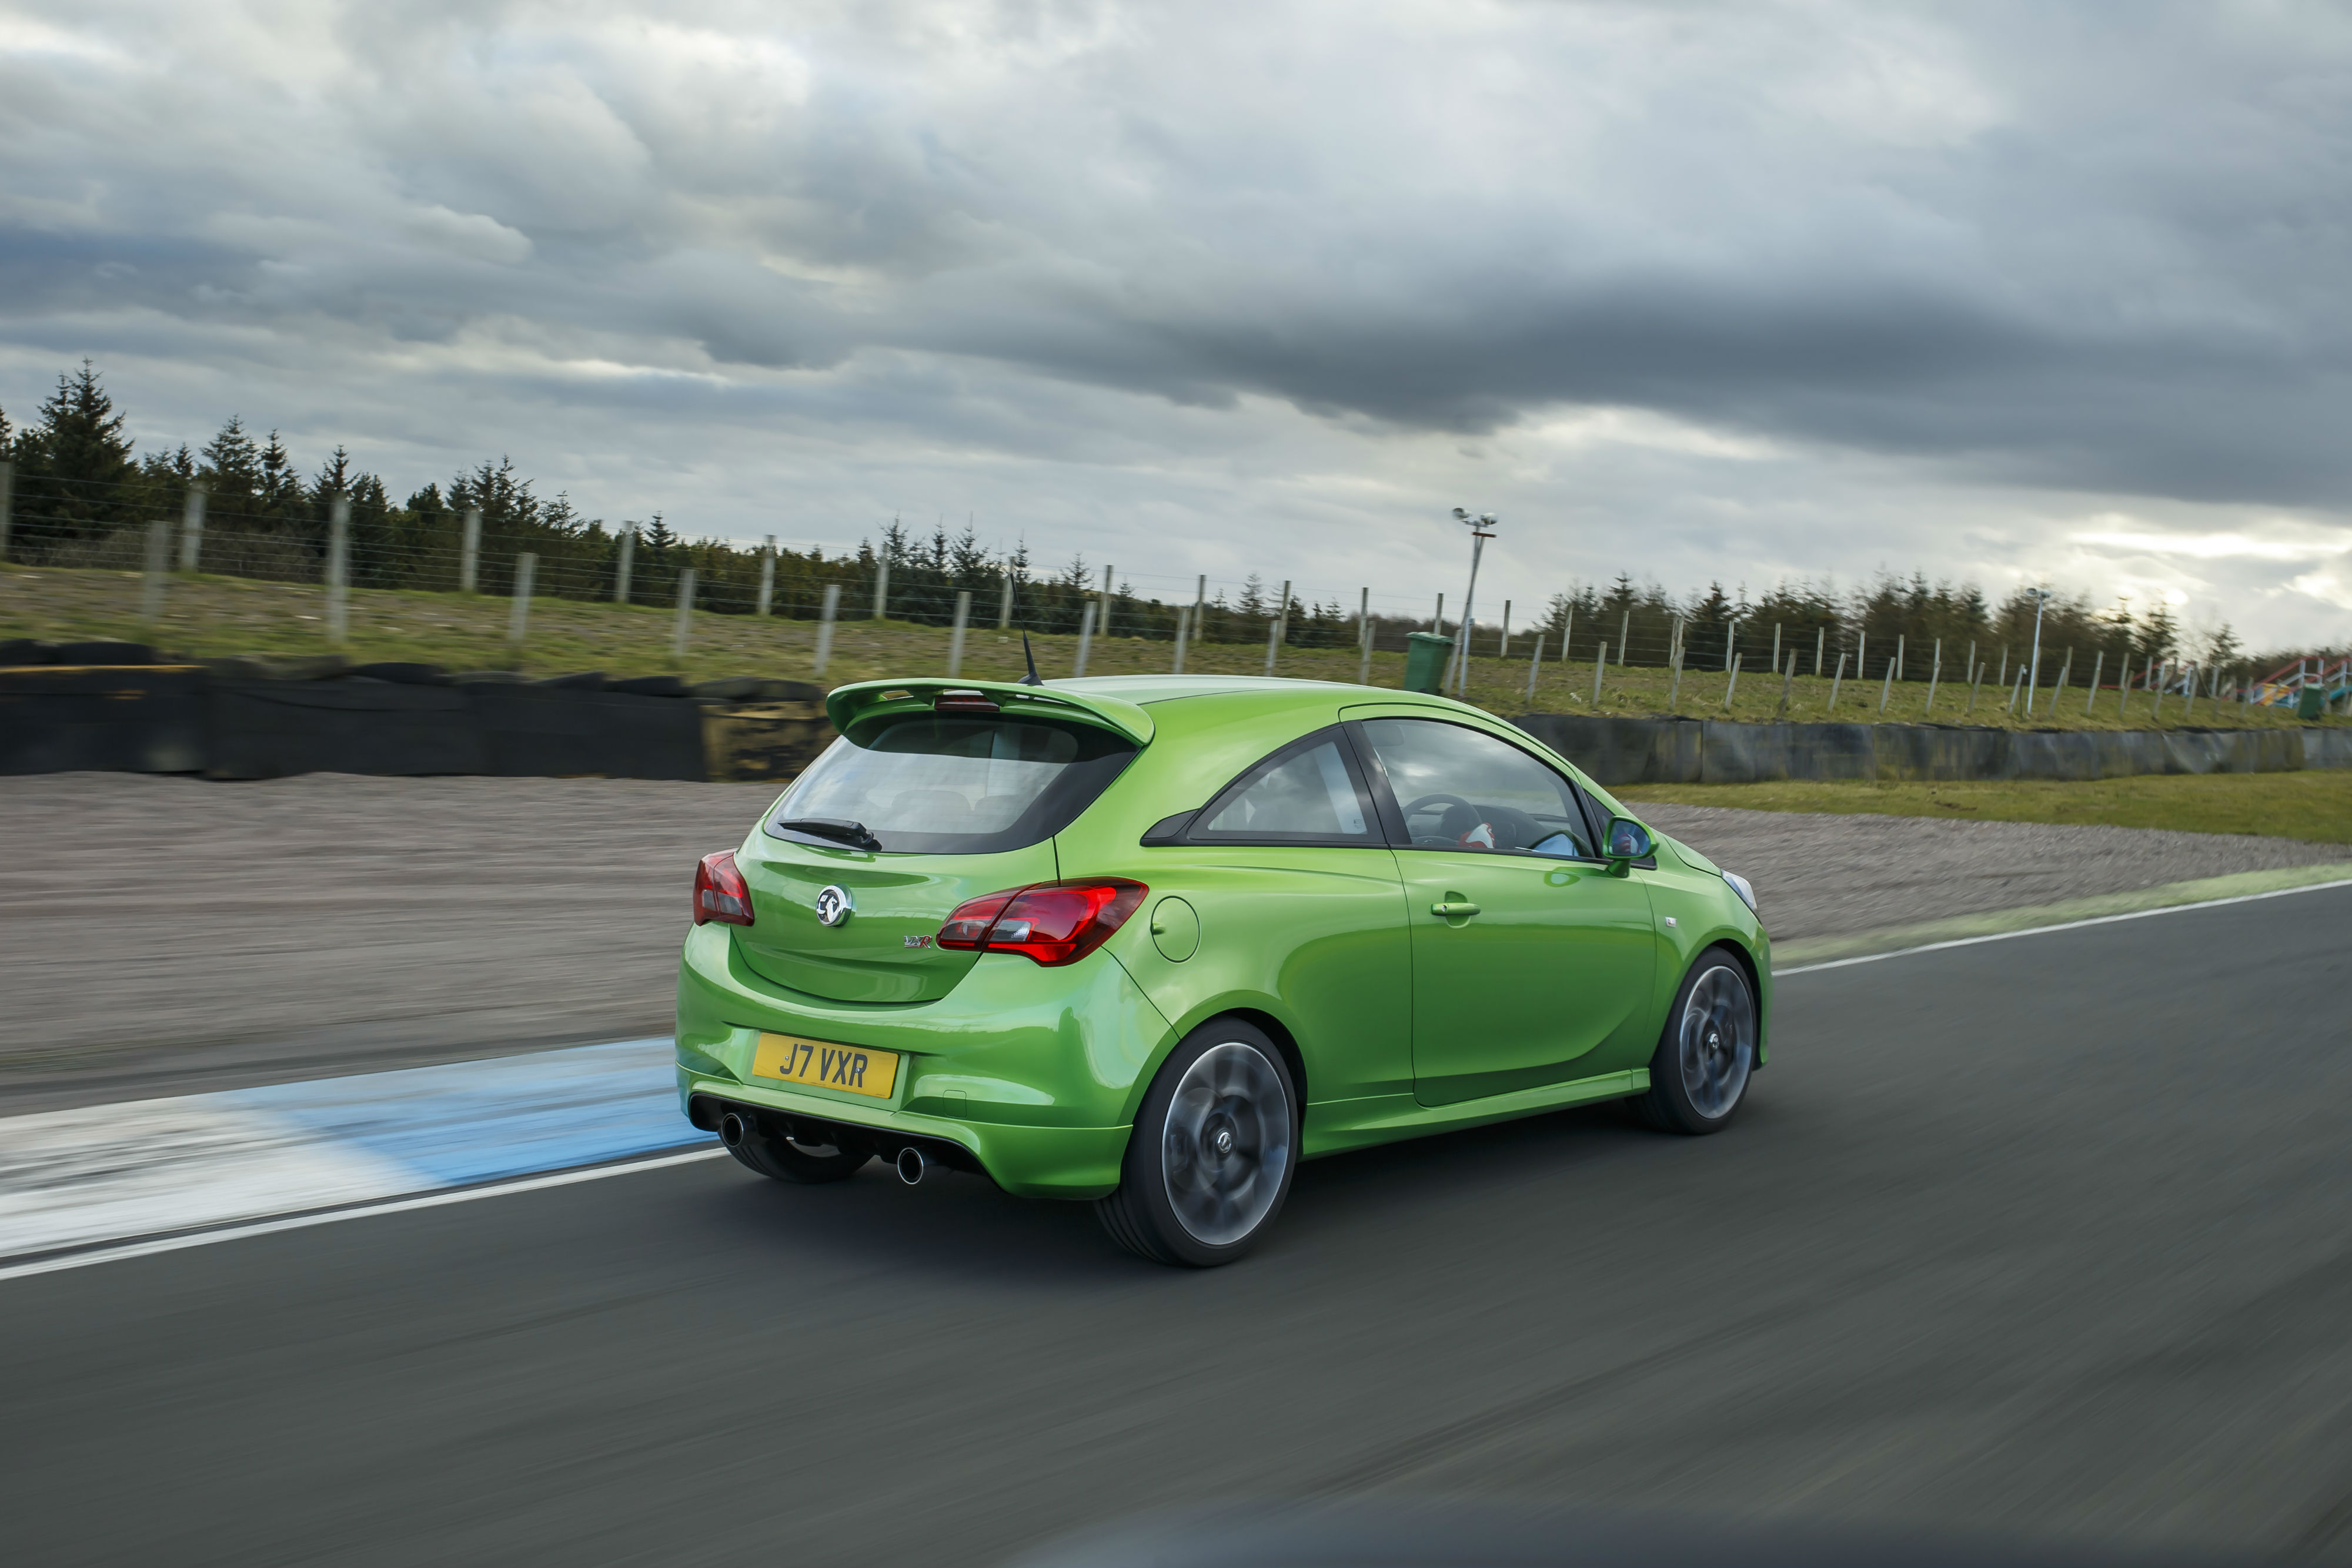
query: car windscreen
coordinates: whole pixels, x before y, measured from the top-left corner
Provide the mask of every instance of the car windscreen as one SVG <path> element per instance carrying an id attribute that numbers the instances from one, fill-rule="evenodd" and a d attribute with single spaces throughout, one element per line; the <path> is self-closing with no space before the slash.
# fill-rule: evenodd
<path id="1" fill-rule="evenodd" d="M 1034 844 L 1067 826 L 1117 777 L 1136 752 L 1131 742 L 1090 725 L 1002 716 L 912 715 L 871 731 L 863 726 L 832 745 L 789 790 L 767 823 L 770 835 L 811 842 L 828 841 L 827 832 L 782 827 L 793 821 L 860 824 L 885 852 L 991 853 Z"/>

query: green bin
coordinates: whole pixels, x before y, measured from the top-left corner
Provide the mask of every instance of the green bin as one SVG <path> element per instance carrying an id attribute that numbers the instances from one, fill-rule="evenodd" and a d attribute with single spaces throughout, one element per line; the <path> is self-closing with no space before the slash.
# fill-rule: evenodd
<path id="1" fill-rule="evenodd" d="M 1434 695 L 1440 694 L 1445 668 L 1454 645 L 1454 638 L 1429 632 L 1413 632 L 1409 634 L 1403 688 L 1408 691 Z"/>
<path id="2" fill-rule="evenodd" d="M 2326 699 L 2325 691 L 2320 685 L 2307 685 L 2299 689 L 2296 706 L 2296 716 L 2300 720 L 2308 721 L 2317 720 L 2323 716 Z"/>

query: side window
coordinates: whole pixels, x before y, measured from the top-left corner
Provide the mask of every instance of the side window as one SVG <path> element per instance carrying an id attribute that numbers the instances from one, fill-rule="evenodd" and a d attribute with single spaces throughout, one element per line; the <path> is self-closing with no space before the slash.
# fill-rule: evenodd
<path id="1" fill-rule="evenodd" d="M 1201 811 L 1187 837 L 1193 842 L 1376 844 L 1381 841 L 1368 795 L 1337 727 L 1295 742 L 1259 763 Z"/>
<path id="2" fill-rule="evenodd" d="M 1596 859 L 1587 817 L 1570 781 L 1528 753 L 1485 732 L 1435 719 L 1373 719 L 1360 726 L 1394 798 L 1401 842 L 1413 847 L 1528 853 L 1563 858 Z"/>

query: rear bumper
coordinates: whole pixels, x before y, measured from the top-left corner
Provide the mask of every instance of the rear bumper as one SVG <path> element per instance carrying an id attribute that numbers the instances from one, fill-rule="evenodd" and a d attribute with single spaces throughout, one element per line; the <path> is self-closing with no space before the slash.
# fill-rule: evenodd
<path id="1" fill-rule="evenodd" d="M 676 1041 L 680 1109 L 691 1114 L 697 1095 L 871 1131 L 879 1148 L 892 1137 L 951 1142 L 1004 1189 L 1024 1196 L 1089 1198 L 1115 1189 L 1135 1110 L 1150 1073 L 1174 1041 L 1174 1031 L 1109 952 L 1100 950 L 1070 967 L 1047 969 L 1016 955 L 984 955 L 948 997 L 930 1003 L 888 1006 L 836 1004 L 777 987 L 740 963 L 723 925 L 696 927 L 687 940 L 680 967 Z M 751 1069 L 762 1031 L 902 1053 L 895 1091 L 888 1100 L 753 1078 Z"/>
<path id="2" fill-rule="evenodd" d="M 961 1122 L 887 1110 L 877 1114 L 782 1090 L 709 1077 L 680 1067 L 677 1073 L 682 1108 L 698 1125 L 716 1123 L 708 1110 L 698 1116 L 697 1099 L 704 1105 L 750 1105 L 798 1118 L 866 1130 L 878 1153 L 889 1158 L 898 1147 L 951 1145 L 970 1157 L 971 1165 L 1008 1191 L 1025 1197 L 1083 1199 L 1105 1197 L 1116 1188 L 1130 1130 L 1127 1125 L 1106 1128 L 1047 1128 Z"/>

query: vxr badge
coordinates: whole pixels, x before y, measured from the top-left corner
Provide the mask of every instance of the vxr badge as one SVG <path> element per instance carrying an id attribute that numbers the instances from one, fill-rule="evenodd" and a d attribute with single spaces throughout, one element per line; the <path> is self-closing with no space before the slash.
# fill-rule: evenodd
<path id="1" fill-rule="evenodd" d="M 837 884 L 824 886 L 817 894 L 814 903 L 816 915 L 821 925 L 829 927 L 838 926 L 854 913 L 854 901 L 848 890 Z"/>

